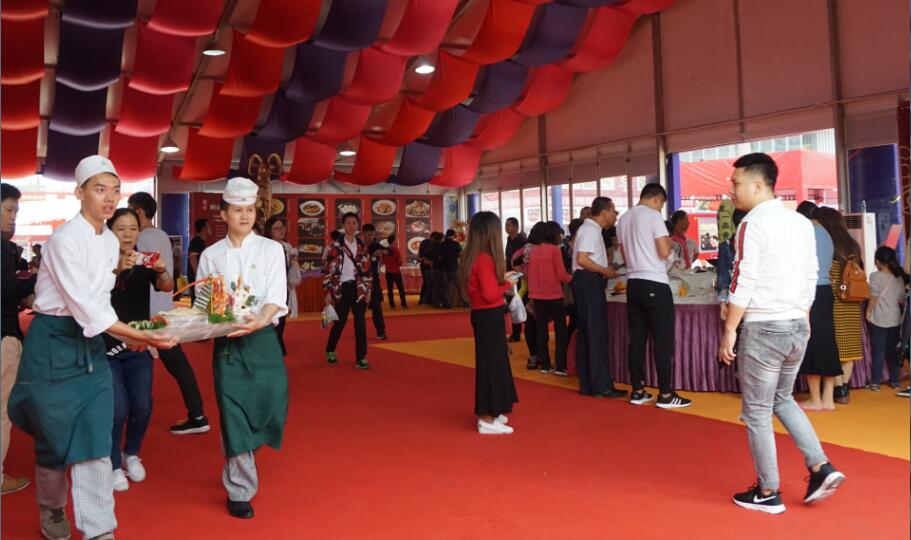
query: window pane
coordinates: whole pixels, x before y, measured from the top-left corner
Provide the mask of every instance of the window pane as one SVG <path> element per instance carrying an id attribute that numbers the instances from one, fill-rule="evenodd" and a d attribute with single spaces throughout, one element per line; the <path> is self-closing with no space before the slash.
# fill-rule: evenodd
<path id="1" fill-rule="evenodd" d="M 580 183 L 573 185 L 573 203 L 572 218 L 578 218 L 583 208 L 591 205 L 592 201 L 597 195 L 597 183 L 594 181 L 590 182 Z"/>
<path id="2" fill-rule="evenodd" d="M 625 212 L 628 208 L 628 182 L 626 176 L 617 176 L 615 177 L 605 177 L 600 179 L 601 189 L 601 196 L 610 197 L 614 203 L 619 213 Z"/>
<path id="3" fill-rule="evenodd" d="M 548 205 L 550 219 L 559 223 L 567 227 L 572 216 L 571 215 L 572 211 L 570 201 L 569 184 L 561 184 L 563 185 L 551 186 L 548 189 L 547 205 Z"/>
<path id="4" fill-rule="evenodd" d="M 522 194 L 524 209 L 524 219 L 522 223 L 523 229 L 527 234 L 535 224 L 542 220 L 543 216 L 541 202 L 541 192 L 540 188 L 528 188 L 522 190 Z"/>
<path id="5" fill-rule="evenodd" d="M 500 216 L 504 226 L 507 219 L 511 217 L 515 218 L 521 222 L 520 217 L 520 193 L 518 190 L 502 191 L 501 194 L 502 216 Z M 504 242 L 505 240 L 505 229 L 504 231 Z"/>
<path id="6" fill-rule="evenodd" d="M 480 206 L 482 211 L 490 211 L 499 215 L 500 211 L 499 206 L 499 193 L 497 192 L 480 193 Z"/>

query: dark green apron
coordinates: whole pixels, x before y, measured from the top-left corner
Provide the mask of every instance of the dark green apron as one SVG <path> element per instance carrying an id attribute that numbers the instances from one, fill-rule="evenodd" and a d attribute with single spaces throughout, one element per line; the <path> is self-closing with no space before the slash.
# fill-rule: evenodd
<path id="1" fill-rule="evenodd" d="M 60 469 L 74 463 L 110 456 L 114 405 L 111 373 L 106 358 L 103 337 L 84 338 L 82 329 L 73 318 L 37 314 L 26 335 L 18 376 L 9 398 L 8 412 L 12 422 L 33 438 L 38 465 L 47 468 Z"/>
<path id="2" fill-rule="evenodd" d="M 213 368 L 216 396 L 220 414 L 221 433 L 227 457 L 233 457 L 265 445 L 278 449 L 281 445 L 288 406 L 287 375 L 283 357 L 274 327 L 270 326 L 240 338 L 217 338 L 214 345 Z"/>

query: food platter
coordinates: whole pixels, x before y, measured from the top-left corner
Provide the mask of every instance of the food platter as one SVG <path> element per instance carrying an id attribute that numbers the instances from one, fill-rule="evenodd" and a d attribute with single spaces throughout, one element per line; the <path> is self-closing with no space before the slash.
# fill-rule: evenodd
<path id="1" fill-rule="evenodd" d="M 396 213 L 397 206 L 394 201 L 387 199 L 381 199 L 373 202 L 372 207 L 373 214 L 380 216 L 390 216 Z"/>
<path id="2" fill-rule="evenodd" d="M 405 209 L 406 217 L 413 218 L 429 217 L 431 210 L 431 206 L 429 201 L 419 200 L 414 200 L 408 203 L 407 202 Z"/>
<path id="3" fill-rule="evenodd" d="M 323 253 L 324 247 L 321 245 L 313 243 L 308 243 L 299 245 L 299 253 L 302 255 L 320 255 Z"/>
<path id="4" fill-rule="evenodd" d="M 420 245 L 426 238 L 420 237 L 415 237 L 408 240 L 407 245 L 408 251 L 415 255 L 419 254 Z"/>
<path id="5" fill-rule="evenodd" d="M 300 236 L 314 238 L 322 238 L 325 233 L 325 226 L 320 218 L 298 218 L 298 230 Z"/>
<path id="6" fill-rule="evenodd" d="M 271 215 L 276 216 L 281 214 L 285 211 L 285 206 L 283 202 L 279 199 L 273 198 L 271 201 Z"/>
<path id="7" fill-rule="evenodd" d="M 359 209 L 357 205 L 349 203 L 342 203 L 337 206 L 337 214 L 339 218 L 345 214 L 350 213 L 359 214 Z"/>
<path id="8" fill-rule="evenodd" d="M 325 210 L 325 206 L 320 201 L 312 200 L 308 200 L 300 203 L 299 208 L 301 214 L 305 216 L 309 216 L 313 217 L 321 215 Z"/>
<path id="9" fill-rule="evenodd" d="M 384 238 L 388 237 L 389 235 L 394 234 L 396 230 L 396 226 L 394 221 L 387 221 L 377 221 L 374 225 L 376 229 L 377 236 Z"/>

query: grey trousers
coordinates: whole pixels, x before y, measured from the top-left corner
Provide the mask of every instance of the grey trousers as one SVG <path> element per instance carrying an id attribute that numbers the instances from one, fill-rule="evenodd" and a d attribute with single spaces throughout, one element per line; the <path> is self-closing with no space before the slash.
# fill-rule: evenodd
<path id="1" fill-rule="evenodd" d="M 803 358 L 810 331 L 808 322 L 804 319 L 744 323 L 738 341 L 738 375 L 741 384 L 742 398 L 742 420 L 747 426 L 749 445 L 760 486 L 765 489 L 778 490 L 780 482 L 779 477 L 776 446 L 772 423 L 773 414 L 779 419 L 794 440 L 804 457 L 807 468 L 827 460 L 811 422 L 792 396 L 795 379 Z"/>
<path id="2" fill-rule="evenodd" d="M 223 468 L 222 479 L 225 488 L 228 494 L 228 498 L 233 501 L 250 501 L 256 494 L 258 487 L 258 476 L 253 452 L 246 452 L 236 456 L 228 458 Z"/>
<path id="3" fill-rule="evenodd" d="M 111 461 L 108 457 L 73 464 L 70 468 L 72 479 L 72 485 L 68 487 L 67 470 L 50 469 L 36 466 L 36 498 L 39 505 L 48 508 L 61 508 L 67 505 L 67 491 L 71 488 L 77 529 L 81 531 L 86 539 L 92 538 L 112 531 L 118 527 L 114 511 L 114 503 Z"/>

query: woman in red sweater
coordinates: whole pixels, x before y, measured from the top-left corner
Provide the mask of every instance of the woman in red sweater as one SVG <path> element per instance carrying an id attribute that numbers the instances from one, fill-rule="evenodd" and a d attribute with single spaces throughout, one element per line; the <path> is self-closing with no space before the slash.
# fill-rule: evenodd
<path id="1" fill-rule="evenodd" d="M 460 277 L 464 287 L 468 294 L 471 310 L 471 322 L 474 334 L 476 366 L 475 413 L 478 417 L 477 429 L 480 434 L 509 434 L 514 431 L 508 424 L 506 414 L 511 412 L 513 404 L 518 401 L 510 366 L 504 325 L 505 305 L 503 296 L 512 286 L 515 280 L 515 272 L 506 273 L 500 220 L 495 213 L 485 211 L 475 214 L 470 220 L 466 247 L 461 256 Z"/>
<path id="2" fill-rule="evenodd" d="M 534 302 L 534 309 L 537 326 L 537 348 L 541 374 L 551 372 L 551 365 L 548 344 L 548 321 L 553 320 L 556 342 L 555 349 L 556 375 L 567 376 L 566 365 L 568 334 L 566 326 L 566 311 L 562 284 L 570 282 L 572 278 L 565 268 L 560 247 L 563 235 L 562 227 L 557 222 L 546 222 L 544 226 L 542 242 L 531 249 L 527 266 L 528 295 Z"/>

